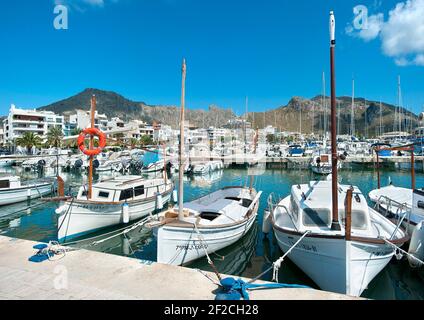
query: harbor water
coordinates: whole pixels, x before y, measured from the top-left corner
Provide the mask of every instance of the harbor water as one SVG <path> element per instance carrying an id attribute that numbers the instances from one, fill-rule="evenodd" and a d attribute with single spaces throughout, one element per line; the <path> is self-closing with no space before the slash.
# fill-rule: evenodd
<path id="1" fill-rule="evenodd" d="M 263 191 L 257 223 L 248 234 L 235 244 L 210 255 L 220 273 L 254 278 L 272 265 L 282 254 L 272 234 L 266 235 L 261 232 L 261 225 L 263 212 L 267 205 L 268 196 L 272 193 L 275 200 L 289 194 L 292 185 L 323 178 L 312 174 L 309 170 L 301 169 L 284 170 L 276 169 L 267 170 L 254 178 L 254 188 Z M 0 207 L 0 235 L 45 242 L 57 239 L 57 216 L 55 212 L 58 204 L 38 200 Z M 404 300 L 411 299 L 424 299 L 424 270 L 412 270 L 405 259 L 398 261 L 394 259 L 370 284 L 362 296 L 367 298 Z M 135 229 L 126 234 L 110 238 L 110 236 L 118 233 L 118 229 L 126 226 L 120 226 L 90 235 L 98 238 L 82 241 L 75 245 L 88 249 L 145 260 L 156 261 L 156 243 L 153 233 L 142 228 Z M 226 169 L 208 175 L 185 177 L 184 184 L 185 201 L 189 201 L 226 186 L 249 185 L 249 180 L 246 169 Z M 364 168 L 357 165 L 339 171 L 341 182 L 358 186 L 365 195 L 377 187 L 377 172 L 372 168 Z M 279 277 L 280 282 L 305 285 L 318 288 L 307 276 L 288 259 L 283 262 Z M 410 169 L 386 169 L 381 171 L 381 181 L 383 187 L 391 181 L 395 186 L 411 187 Z M 61 173 L 66 183 L 66 190 L 77 191 L 76 186 L 86 182 L 86 173 Z M 17 167 L 6 169 L 2 168 L 0 172 L 20 175 L 23 180 L 39 177 L 37 173 L 26 172 Z M 205 258 L 189 264 L 188 267 L 212 271 Z M 416 187 L 424 187 L 424 173 L 419 169 L 416 174 Z M 114 173 L 104 173 L 94 176 L 96 180 L 111 177 Z M 272 270 L 260 278 L 264 280 L 272 280 Z M 93 240 L 100 242 L 93 246 Z M 103 243 L 98 241 L 104 239 Z"/>

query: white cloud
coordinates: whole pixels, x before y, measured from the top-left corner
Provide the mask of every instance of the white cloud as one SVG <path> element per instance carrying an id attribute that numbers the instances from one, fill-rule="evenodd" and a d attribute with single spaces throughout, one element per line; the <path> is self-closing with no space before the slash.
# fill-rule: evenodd
<path id="1" fill-rule="evenodd" d="M 382 50 L 385 55 L 393 58 L 396 64 L 400 66 L 415 65 L 424 66 L 424 0 L 406 0 L 408 1 L 398 3 L 389 13 L 387 21 L 384 21 L 384 15 L 381 13 L 369 16 L 368 21 L 367 28 L 361 29 L 354 28 L 350 24 L 346 29 L 346 33 L 352 36 L 360 38 L 367 42 L 377 38 L 381 39 Z"/>

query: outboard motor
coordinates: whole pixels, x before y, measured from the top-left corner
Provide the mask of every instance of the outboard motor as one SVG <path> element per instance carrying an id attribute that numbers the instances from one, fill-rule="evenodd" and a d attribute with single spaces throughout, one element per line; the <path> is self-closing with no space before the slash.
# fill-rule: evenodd
<path id="1" fill-rule="evenodd" d="M 80 169 L 83 165 L 83 160 L 81 159 L 77 159 L 74 163 L 74 168 L 76 169 Z"/>
<path id="2" fill-rule="evenodd" d="M 100 164 L 99 160 L 95 159 L 93 161 L 93 168 L 97 169 L 100 165 Z"/>

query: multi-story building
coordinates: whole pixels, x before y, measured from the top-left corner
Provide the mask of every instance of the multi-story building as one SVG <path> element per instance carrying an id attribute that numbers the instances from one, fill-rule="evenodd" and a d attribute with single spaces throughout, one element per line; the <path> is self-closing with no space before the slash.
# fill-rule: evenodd
<path id="1" fill-rule="evenodd" d="M 92 126 L 91 123 L 90 111 L 80 110 L 76 110 L 76 114 L 70 115 L 68 123 L 66 122 L 64 131 L 66 136 L 71 135 L 73 130 L 78 129 L 82 130 Z M 108 119 L 105 114 L 100 114 L 95 110 L 95 127 L 103 131 L 107 131 Z"/>
<path id="2" fill-rule="evenodd" d="M 64 117 L 56 114 L 50 111 L 26 110 L 17 108 L 12 103 L 8 117 L 3 121 L 4 138 L 6 143 L 13 143 L 15 139 L 21 137 L 26 132 L 31 132 L 38 135 L 43 138 L 45 138 L 49 130 L 54 127 L 58 127 L 64 130 Z"/>

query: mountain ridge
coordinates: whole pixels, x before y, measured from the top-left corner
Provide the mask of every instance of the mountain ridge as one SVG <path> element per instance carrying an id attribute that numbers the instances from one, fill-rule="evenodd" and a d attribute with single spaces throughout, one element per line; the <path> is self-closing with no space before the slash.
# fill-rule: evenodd
<path id="1" fill-rule="evenodd" d="M 174 128 L 178 127 L 179 116 L 179 106 L 157 105 L 149 105 L 143 101 L 133 101 L 113 91 L 109 91 L 92 88 L 87 88 L 80 93 L 37 109 L 42 110 L 47 110 L 68 116 L 77 109 L 89 110 L 91 96 L 96 94 L 98 112 L 106 114 L 109 118 L 118 117 L 125 121 L 136 119 L 150 123 L 157 122 L 172 126 Z M 323 132 L 326 121 L 324 117 L 325 111 L 330 115 L 330 97 L 325 98 L 325 109 L 322 95 L 317 95 L 309 99 L 298 96 L 293 96 L 287 104 L 262 112 L 247 112 L 247 120 L 251 122 L 253 127 L 262 128 L 267 125 L 272 125 L 284 131 L 299 131 L 301 125 L 303 133 L 312 133 L 312 124 L 314 124 L 314 132 Z M 227 124 L 229 120 L 237 118 L 245 118 L 246 114 L 238 117 L 228 108 L 222 108 L 216 105 L 210 105 L 207 110 L 191 109 L 186 109 L 186 118 L 191 125 L 199 127 L 222 126 Z M 365 134 L 367 130 L 370 136 L 377 132 L 379 127 L 379 102 L 359 97 L 355 99 L 355 127 L 357 133 Z M 339 96 L 336 103 L 340 108 L 339 133 L 342 134 L 350 132 L 351 96 Z M 393 131 L 394 125 L 394 117 L 396 106 L 382 102 L 382 122 L 385 132 Z M 402 108 L 402 112 L 404 115 L 403 128 L 414 126 L 418 123 L 418 116 Z"/>

